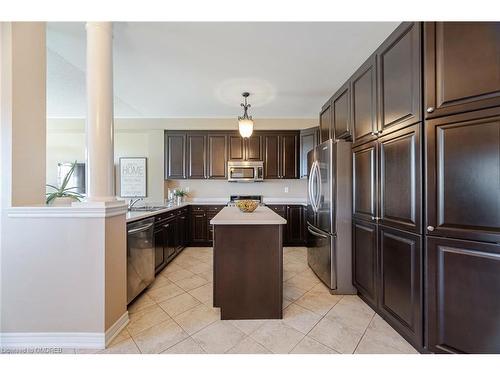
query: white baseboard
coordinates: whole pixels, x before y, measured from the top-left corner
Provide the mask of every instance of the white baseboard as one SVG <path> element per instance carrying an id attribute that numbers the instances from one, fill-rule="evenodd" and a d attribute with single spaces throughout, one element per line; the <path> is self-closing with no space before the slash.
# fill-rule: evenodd
<path id="1" fill-rule="evenodd" d="M 129 320 L 128 311 L 124 311 L 126 312 L 105 332 L 105 342 L 106 348 L 110 342 L 124 329 L 129 322 Z"/>
<path id="2" fill-rule="evenodd" d="M 87 349 L 104 349 L 121 331 L 129 323 L 128 310 L 104 333 L 82 332 L 38 332 L 28 333 L 24 332 L 8 333 L 0 333 L 0 348 L 12 349 L 31 348 L 64 348 Z"/>
<path id="3" fill-rule="evenodd" d="M 34 333 L 0 333 L 0 347 L 3 348 L 17 349 L 22 348 L 80 348 L 101 349 L 105 349 L 105 333 L 59 332 L 36 332 Z"/>

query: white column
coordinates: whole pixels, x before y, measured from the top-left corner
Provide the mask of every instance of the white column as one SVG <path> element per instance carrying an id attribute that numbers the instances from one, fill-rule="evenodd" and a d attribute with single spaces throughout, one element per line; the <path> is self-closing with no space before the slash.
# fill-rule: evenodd
<path id="1" fill-rule="evenodd" d="M 115 200 L 114 181 L 114 136 L 113 113 L 113 89 L 112 22 L 88 22 L 86 26 L 87 44 L 86 61 L 87 109 L 86 134 L 86 189 L 88 201 L 106 202 Z"/>

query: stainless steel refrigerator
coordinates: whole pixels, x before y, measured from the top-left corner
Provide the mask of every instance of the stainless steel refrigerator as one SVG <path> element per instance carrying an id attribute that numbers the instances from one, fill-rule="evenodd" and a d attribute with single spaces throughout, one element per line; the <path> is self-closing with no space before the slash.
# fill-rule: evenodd
<path id="1" fill-rule="evenodd" d="M 330 290 L 331 294 L 355 294 L 356 290 L 352 283 L 351 241 L 352 215 L 352 172 L 351 143 L 343 141 L 335 141 L 329 140 L 317 146 L 308 153 L 308 178 L 307 223 L 308 236 L 307 241 L 307 257 L 309 266 Z"/>

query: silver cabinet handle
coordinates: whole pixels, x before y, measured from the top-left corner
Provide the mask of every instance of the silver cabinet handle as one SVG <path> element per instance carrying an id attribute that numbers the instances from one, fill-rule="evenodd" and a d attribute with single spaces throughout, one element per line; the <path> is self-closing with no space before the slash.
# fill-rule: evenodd
<path id="1" fill-rule="evenodd" d="M 435 227 L 433 226 L 427 226 L 427 230 L 431 232 L 435 230 Z"/>
<path id="2" fill-rule="evenodd" d="M 435 108 L 434 110 L 434 107 L 428 107 L 426 111 L 428 112 L 426 113 L 430 113 L 434 112 Z"/>

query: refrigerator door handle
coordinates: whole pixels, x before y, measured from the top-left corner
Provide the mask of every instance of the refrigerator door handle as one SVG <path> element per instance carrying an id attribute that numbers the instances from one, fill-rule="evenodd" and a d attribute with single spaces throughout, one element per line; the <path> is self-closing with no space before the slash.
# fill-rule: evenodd
<path id="1" fill-rule="evenodd" d="M 317 165 L 317 161 L 314 161 L 311 168 L 311 174 L 309 184 L 309 192 L 311 205 L 314 212 L 317 212 L 318 208 L 316 204 L 316 197 L 314 191 L 314 186 L 316 178 L 316 174 L 317 168 L 316 170 Z"/>
<path id="2" fill-rule="evenodd" d="M 319 166 L 319 162 L 316 162 L 316 172 L 315 176 L 317 179 L 318 191 L 317 198 L 315 204 L 318 210 L 320 206 L 322 193 L 322 186 L 321 171 Z"/>
<path id="3" fill-rule="evenodd" d="M 314 204 L 312 194 L 312 183 L 314 175 L 314 164 L 316 162 L 313 162 L 313 164 L 312 164 L 309 176 L 308 185 L 308 195 L 309 201 L 314 212 Z"/>
<path id="4" fill-rule="evenodd" d="M 329 236 L 325 234 L 320 234 L 322 233 L 317 232 L 314 230 L 312 228 L 309 224 L 307 228 L 309 232 L 315 236 L 322 238 L 329 238 Z"/>

